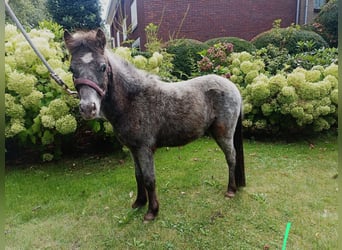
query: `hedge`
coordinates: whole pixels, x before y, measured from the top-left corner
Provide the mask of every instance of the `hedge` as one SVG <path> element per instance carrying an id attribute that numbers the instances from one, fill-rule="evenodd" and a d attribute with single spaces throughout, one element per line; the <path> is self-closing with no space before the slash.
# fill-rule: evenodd
<path id="1" fill-rule="evenodd" d="M 243 51 L 252 52 L 256 50 L 256 47 L 250 42 L 246 40 L 236 37 L 217 37 L 219 38 L 214 38 L 206 41 L 205 43 L 210 46 L 213 46 L 214 44 L 221 43 L 229 43 L 233 44 L 234 47 L 233 48 L 234 52 L 241 52 Z"/>
<path id="2" fill-rule="evenodd" d="M 257 49 L 263 48 L 268 46 L 266 45 L 272 44 L 280 48 L 286 48 L 290 54 L 295 54 L 301 52 L 299 45 L 298 47 L 298 42 L 302 42 L 304 43 L 309 41 L 313 42 L 312 50 L 313 49 L 325 48 L 329 47 L 328 43 L 318 34 L 312 31 L 306 30 L 300 30 L 288 28 L 274 28 L 270 30 L 262 33 L 253 38 L 251 41 Z"/>

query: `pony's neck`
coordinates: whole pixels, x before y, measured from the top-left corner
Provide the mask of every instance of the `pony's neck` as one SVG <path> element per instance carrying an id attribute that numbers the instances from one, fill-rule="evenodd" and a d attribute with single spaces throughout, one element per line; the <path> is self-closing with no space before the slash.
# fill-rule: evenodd
<path id="1" fill-rule="evenodd" d="M 125 88 L 127 88 L 127 91 L 131 91 L 132 88 L 135 88 L 142 85 L 142 81 L 144 80 L 143 73 L 128 62 L 118 56 L 114 54 L 109 51 L 106 51 L 109 62 L 111 64 L 113 80 L 115 85 L 120 84 Z"/>
<path id="2" fill-rule="evenodd" d="M 103 110 L 104 114 L 108 120 L 117 118 L 122 115 L 124 115 L 129 107 L 130 103 L 142 90 L 142 79 L 144 79 L 140 77 L 140 71 L 135 68 L 130 64 L 117 56 L 108 51 L 107 50 L 107 55 L 109 63 L 112 69 L 112 73 L 108 83 L 107 90 L 107 94 L 102 104 L 104 108 Z"/>

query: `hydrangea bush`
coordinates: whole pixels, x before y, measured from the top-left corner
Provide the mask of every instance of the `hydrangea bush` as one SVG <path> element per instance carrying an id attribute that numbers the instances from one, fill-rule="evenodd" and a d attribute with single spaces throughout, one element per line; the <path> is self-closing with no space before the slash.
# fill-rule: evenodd
<path id="1" fill-rule="evenodd" d="M 310 131 L 317 132 L 329 129 L 336 124 L 337 120 L 338 78 L 337 72 L 338 72 L 337 60 L 328 59 L 324 60 L 313 59 L 317 64 L 310 68 L 296 67 L 290 66 L 283 62 L 278 64 L 275 71 L 273 67 L 268 67 L 273 58 L 268 58 L 266 68 L 264 58 L 257 52 L 253 54 L 246 52 L 235 53 L 235 52 L 228 53 L 225 59 L 223 53 L 222 44 L 218 44 L 209 49 L 205 52 L 202 60 L 198 62 L 202 74 L 215 73 L 220 74 L 228 78 L 238 86 L 244 99 L 244 116 L 243 125 L 246 131 L 253 133 L 276 133 L 281 132 L 285 134 L 306 131 Z M 318 51 L 317 56 L 321 55 L 322 51 Z M 216 69 L 225 69 L 220 71 Z M 318 64 L 322 61 L 322 65 Z"/>
<path id="2" fill-rule="evenodd" d="M 245 87 L 246 85 L 251 83 L 258 75 L 265 72 L 265 65 L 263 61 L 254 57 L 250 53 L 246 52 L 241 52 L 239 53 L 232 53 L 230 57 L 229 56 L 228 61 L 230 64 L 229 68 L 230 76 L 230 80 L 237 84 L 241 87 Z"/>
<path id="3" fill-rule="evenodd" d="M 317 132 L 329 129 L 337 123 L 338 91 L 338 65 L 332 64 L 326 68 L 315 66 L 310 70 L 306 70 L 302 68 L 297 68 L 289 74 L 281 73 L 271 76 L 260 74 L 249 84 L 242 91 L 244 99 L 244 119 L 243 124 L 247 129 L 271 132 L 281 132 L 285 133 L 305 131 L 313 131 Z"/>
<path id="4" fill-rule="evenodd" d="M 23 145 L 36 145 L 44 150 L 43 159 L 52 159 L 53 155 L 46 149 L 60 140 L 60 137 L 73 133 L 77 127 L 77 121 L 75 116 L 72 111 L 78 104 L 77 100 L 61 92 L 63 91 L 50 77 L 48 71 L 38 58 L 21 33 L 19 33 L 15 26 L 9 24 L 5 26 L 5 78 L 6 82 L 5 95 L 5 138 L 8 139 L 16 140 Z M 54 34 L 50 31 L 46 29 L 32 29 L 28 34 L 32 39 L 33 42 L 51 66 L 71 90 L 73 88 L 72 75 L 68 71 L 68 62 L 62 62 L 65 56 L 60 43 L 54 41 Z"/>
<path id="5" fill-rule="evenodd" d="M 154 52 L 151 57 L 147 58 L 141 55 L 137 55 L 133 56 L 132 53 L 132 49 L 125 47 L 119 47 L 114 50 L 115 54 L 126 60 L 134 65 L 138 68 L 149 72 L 158 75 L 160 72 L 160 68 L 163 62 L 163 56 L 162 54 L 158 52 Z"/>
<path id="6" fill-rule="evenodd" d="M 174 67 L 173 63 L 172 63 L 174 56 L 165 49 L 161 41 L 158 37 L 158 32 L 159 26 L 158 26 L 150 22 L 145 29 L 147 42 L 145 43 L 146 51 L 143 52 L 132 49 L 125 47 L 119 47 L 114 50 L 114 54 L 115 53 L 136 66 L 136 67 L 157 75 L 164 81 L 177 81 L 178 79 L 174 76 L 172 74 Z"/>
<path id="7" fill-rule="evenodd" d="M 42 159 L 48 161 L 53 159 L 61 154 L 62 140 L 68 141 L 76 132 L 82 134 L 78 129 L 85 130 L 89 129 L 106 139 L 114 137 L 113 129 L 109 122 L 99 120 L 85 121 L 79 116 L 78 107 L 79 100 L 66 94 L 62 88 L 51 78 L 47 69 L 42 63 L 23 36 L 14 25 L 6 24 L 5 29 L 5 123 L 5 133 L 6 143 L 9 142 L 31 148 L 35 147 L 42 152 Z M 28 34 L 36 46 L 60 78 L 67 84 L 70 89 L 74 89 L 72 75 L 69 71 L 69 61 L 61 40 L 62 28 L 56 24 L 44 22 L 41 29 L 32 29 Z M 148 58 L 140 55 L 132 56 L 132 49 L 119 47 L 114 52 L 134 64 L 137 68 L 143 69 L 155 74 L 166 75 L 163 67 L 164 57 L 162 53 L 155 52 Z M 43 27 L 53 27 L 53 32 L 48 29 Z"/>

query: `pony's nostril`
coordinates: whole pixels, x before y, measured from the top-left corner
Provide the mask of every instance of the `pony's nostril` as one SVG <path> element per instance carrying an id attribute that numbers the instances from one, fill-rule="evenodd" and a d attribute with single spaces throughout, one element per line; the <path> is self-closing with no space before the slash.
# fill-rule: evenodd
<path id="1" fill-rule="evenodd" d="M 84 103 L 79 105 L 79 109 L 80 113 L 85 114 L 96 113 L 96 104 L 93 102 L 89 102 L 91 103 Z"/>

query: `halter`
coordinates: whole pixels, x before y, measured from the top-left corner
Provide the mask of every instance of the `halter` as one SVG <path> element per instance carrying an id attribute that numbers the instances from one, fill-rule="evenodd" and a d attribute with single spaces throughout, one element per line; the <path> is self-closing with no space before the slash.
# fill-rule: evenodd
<path id="1" fill-rule="evenodd" d="M 85 78 L 76 78 L 75 80 L 74 78 L 74 83 L 76 90 L 78 86 L 85 85 L 90 87 L 94 89 L 100 96 L 102 99 L 106 94 L 106 92 L 98 86 L 95 82 Z M 106 70 L 108 78 L 110 78 L 112 73 L 112 69 L 110 64 L 108 61 Z"/>

